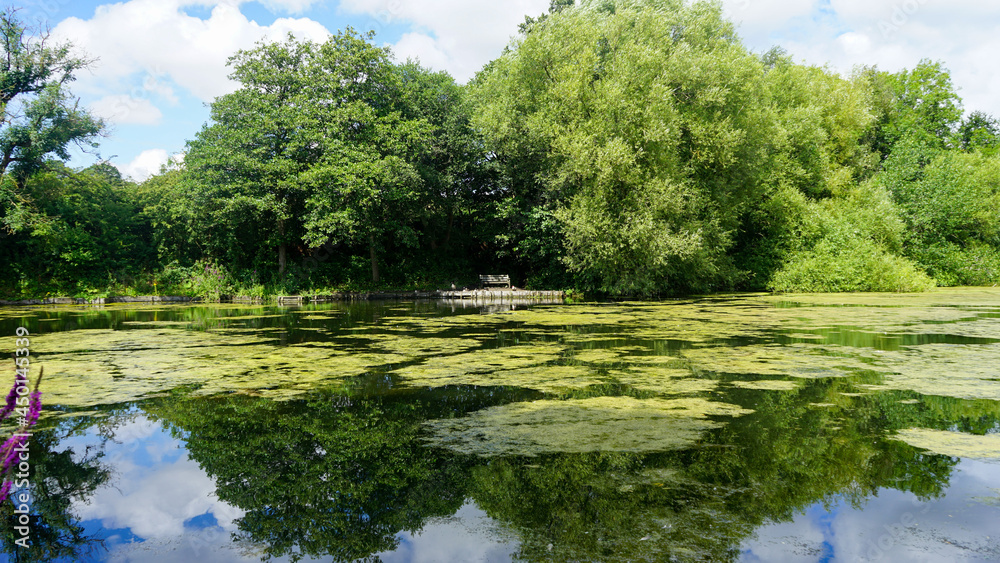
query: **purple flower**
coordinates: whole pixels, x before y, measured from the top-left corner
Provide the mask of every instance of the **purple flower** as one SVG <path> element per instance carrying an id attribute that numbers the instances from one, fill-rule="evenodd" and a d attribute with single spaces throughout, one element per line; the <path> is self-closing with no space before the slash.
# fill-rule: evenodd
<path id="1" fill-rule="evenodd" d="M 28 427 L 33 426 L 38 419 L 39 418 L 42 405 L 41 400 L 41 392 L 37 390 L 31 394 L 31 400 L 27 417 L 26 418 L 26 423 Z"/>
<path id="2" fill-rule="evenodd" d="M 5 407 L 0 412 L 0 421 L 6 419 L 16 406 L 16 400 L 18 396 L 17 389 L 20 385 L 27 385 L 27 379 L 19 373 L 16 374 L 14 383 L 6 399 Z"/>
<path id="3" fill-rule="evenodd" d="M 0 472 L 5 473 L 13 464 L 18 455 L 18 452 L 15 447 L 16 445 L 23 446 L 23 441 L 24 439 L 18 436 L 11 436 L 0 448 L 0 455 L 3 455 L 2 469 L 0 469 Z"/>
<path id="4" fill-rule="evenodd" d="M 6 399 L 6 403 L 2 410 L 0 410 L 0 421 L 6 419 L 13 410 L 16 404 L 17 392 L 16 393 L 17 384 L 15 383 L 11 390 Z"/>
<path id="5" fill-rule="evenodd" d="M 42 408 L 41 393 L 38 389 L 43 374 L 40 372 L 34 390 L 30 395 L 29 407 L 21 426 L 0 446 L 0 475 L 6 475 L 19 456 L 18 446 L 23 448 L 26 444 L 28 439 L 25 435 L 28 431 L 38 420 Z M 5 407 L 0 412 L 0 420 L 9 416 L 16 406 L 16 402 L 19 395 L 17 391 L 20 386 L 28 386 L 28 379 L 17 372 L 14 385 L 8 395 Z M 0 487 L 0 502 L 8 499 L 13 483 L 5 478 L 3 483 Z"/>

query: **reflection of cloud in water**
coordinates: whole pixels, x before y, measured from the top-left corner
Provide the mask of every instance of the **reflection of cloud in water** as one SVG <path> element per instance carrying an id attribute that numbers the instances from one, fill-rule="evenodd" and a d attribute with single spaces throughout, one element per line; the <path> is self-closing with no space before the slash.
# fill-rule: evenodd
<path id="1" fill-rule="evenodd" d="M 1000 464 L 963 460 L 952 477 L 946 497 L 923 502 L 911 493 L 884 488 L 858 510 L 840 501 L 828 512 L 819 504 L 812 506 L 793 520 L 761 527 L 753 538 L 742 545 L 742 560 L 750 561 L 1000 561 L 1000 507 L 990 504 L 989 499 L 998 497 L 997 490 L 989 488 L 1000 481 Z"/>
<path id="2" fill-rule="evenodd" d="M 185 453 L 174 461 L 161 463 L 155 467 L 143 467 L 125 459 L 116 467 L 120 474 L 113 485 L 97 490 L 88 503 L 76 505 L 75 511 L 84 520 L 101 519 L 104 526 L 110 528 L 129 528 L 138 536 L 145 538 L 161 538 L 183 534 L 185 520 L 210 512 L 224 529 L 234 530 L 233 520 L 242 515 L 239 511 L 214 498 L 215 484 Z"/>
<path id="3" fill-rule="evenodd" d="M 139 538 L 159 541 L 181 538 L 191 527 L 185 528 L 185 521 L 210 513 L 225 537 L 236 528 L 234 520 L 242 516 L 242 511 L 215 498 L 215 482 L 183 451 L 181 441 L 172 437 L 157 424 L 142 416 L 115 428 L 115 442 L 108 442 L 105 452 L 107 460 L 112 461 L 115 476 L 109 484 L 99 489 L 85 502 L 76 502 L 72 510 L 82 521 L 97 520 L 107 529 L 128 529 Z M 86 437 L 68 440 L 62 444 L 77 450 L 97 441 L 98 437 L 92 433 Z"/>
<path id="4" fill-rule="evenodd" d="M 479 562 L 500 563 L 512 560 L 512 554 L 517 548 L 517 542 L 512 539 L 508 541 L 499 533 L 493 520 L 471 502 L 467 502 L 451 517 L 430 520 L 420 531 L 414 533 L 404 532 L 397 534 L 399 545 L 396 550 L 377 555 L 383 563 L 470 563 Z M 194 561 L 211 561 L 215 563 L 228 563 L 260 561 L 260 555 L 251 550 L 242 551 L 231 543 L 229 533 L 209 532 L 180 537 L 167 537 L 140 543 L 121 544 L 113 547 L 108 555 L 108 561 L 154 561 L 158 563 L 188 563 Z M 300 561 L 331 561 L 327 558 L 303 557 Z M 291 560 L 287 556 L 267 560 L 274 563 L 281 563 Z"/>
<path id="5" fill-rule="evenodd" d="M 431 519 L 416 533 L 402 532 L 396 535 L 400 545 L 395 551 L 378 554 L 379 559 L 385 563 L 448 563 L 497 562 L 510 561 L 519 544 L 513 538 L 507 539 L 498 533 L 495 522 L 483 511 L 471 501 L 467 501 L 454 515 L 448 518 Z"/>

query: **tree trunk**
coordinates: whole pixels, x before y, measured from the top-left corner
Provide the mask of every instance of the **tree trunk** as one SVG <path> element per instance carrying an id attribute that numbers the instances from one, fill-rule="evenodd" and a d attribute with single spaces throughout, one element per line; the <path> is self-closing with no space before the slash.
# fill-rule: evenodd
<path id="1" fill-rule="evenodd" d="M 443 247 L 448 248 L 454 222 L 454 208 L 450 208 L 448 214 L 448 222 L 445 239 L 444 240 Z"/>
<path id="2" fill-rule="evenodd" d="M 284 220 L 279 218 L 278 225 L 279 240 L 278 253 L 279 275 L 283 275 L 286 267 L 286 253 L 287 249 L 284 238 L 285 230 Z"/>
<path id="3" fill-rule="evenodd" d="M 370 234 L 369 240 L 370 244 L 370 253 L 372 273 L 372 277 L 373 283 L 379 283 L 379 273 L 374 234 Z"/>

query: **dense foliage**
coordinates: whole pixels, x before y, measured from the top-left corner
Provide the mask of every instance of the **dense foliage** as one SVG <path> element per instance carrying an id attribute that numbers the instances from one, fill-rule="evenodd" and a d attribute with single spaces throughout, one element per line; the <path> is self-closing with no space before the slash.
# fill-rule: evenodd
<path id="1" fill-rule="evenodd" d="M 6 295 L 180 292 L 217 295 L 360 288 L 426 288 L 473 285 L 479 273 L 509 273 L 518 286 L 579 289 L 607 295 L 656 295 L 738 289 L 793 291 L 915 291 L 938 285 L 996 284 L 1000 279 L 1000 123 L 981 111 L 965 115 L 946 68 L 929 60 L 894 74 L 866 66 L 845 77 L 824 68 L 797 64 L 779 47 L 761 55 L 746 50 L 718 3 L 675 0 L 556 0 L 547 15 L 527 19 L 507 49 L 465 86 L 411 61 L 395 62 L 390 52 L 349 28 L 318 44 L 289 38 L 234 54 L 229 65 L 239 88 L 212 103 L 211 121 L 190 141 L 185 158 L 140 184 L 121 177 L 106 163 L 75 172 L 62 164 L 68 142 L 91 143 L 103 125 L 77 107 L 64 87 L 87 62 L 29 35 L 11 11 L 4 14 L 3 122 L 0 126 L 0 217 L 3 221 L 0 286 Z"/>

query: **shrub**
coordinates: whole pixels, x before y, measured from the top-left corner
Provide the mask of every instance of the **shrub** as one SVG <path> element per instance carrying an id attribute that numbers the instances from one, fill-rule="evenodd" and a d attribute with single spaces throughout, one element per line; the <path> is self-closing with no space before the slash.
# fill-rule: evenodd
<path id="1" fill-rule="evenodd" d="M 985 244 L 972 244 L 965 248 L 952 243 L 944 242 L 916 249 L 912 252 L 914 259 L 940 286 L 956 286 L 967 285 L 971 286 L 994 285 L 1000 282 L 1000 253 L 997 249 Z"/>
<path id="2" fill-rule="evenodd" d="M 907 259 L 890 254 L 868 239 L 857 237 L 829 237 L 822 240 L 811 250 L 794 254 L 788 263 L 774 275 L 769 286 L 772 291 L 791 292 L 908 292 L 925 291 L 935 286 L 934 281 Z"/>

